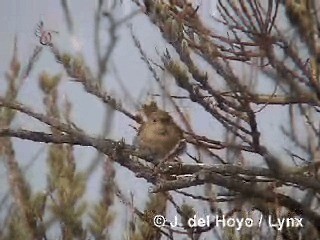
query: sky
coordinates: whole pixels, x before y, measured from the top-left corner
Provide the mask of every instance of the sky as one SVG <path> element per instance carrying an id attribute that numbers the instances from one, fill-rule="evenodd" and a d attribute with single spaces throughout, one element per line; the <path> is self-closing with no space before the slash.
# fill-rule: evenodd
<path id="1" fill-rule="evenodd" d="M 2 19 L 0 23 L 0 34 L 1 38 L 0 51 L 1 60 L 0 69 L 0 94 L 5 90 L 4 75 L 8 68 L 12 54 L 14 38 L 17 35 L 18 43 L 18 56 L 25 65 L 39 42 L 34 33 L 40 21 L 44 21 L 44 27 L 49 30 L 57 31 L 59 33 L 53 35 L 53 40 L 59 50 L 83 56 L 87 63 L 92 69 L 96 69 L 95 52 L 93 34 L 93 18 L 96 7 L 97 1 L 81 0 L 68 1 L 75 26 L 73 34 L 67 31 L 63 12 L 59 1 L 39 0 L 1 0 L 0 5 L 0 15 Z M 107 76 L 103 80 L 104 88 L 122 102 L 125 107 L 133 112 L 138 111 L 137 107 L 151 99 L 150 93 L 159 93 L 157 85 L 142 60 L 131 39 L 129 26 L 125 24 L 117 33 L 119 39 L 112 57 Z M 94 136 L 99 135 L 103 127 L 105 114 L 105 107 L 95 98 L 86 93 L 80 85 L 72 81 L 64 74 L 60 89 L 61 99 L 69 98 L 73 104 L 72 119 L 88 133 Z M 44 48 L 34 69 L 27 79 L 18 97 L 19 101 L 39 111 L 43 111 L 42 98 L 43 96 L 38 87 L 38 76 L 44 70 L 50 73 L 55 74 L 63 72 L 62 66 L 56 63 L 48 48 Z M 36 161 L 25 173 L 35 191 L 45 189 L 46 169 L 44 144 L 40 144 L 27 141 L 14 140 L 17 157 L 22 166 L 27 165 L 38 154 Z M 143 48 L 154 61 L 160 63 L 157 52 L 163 52 L 169 45 L 162 40 L 160 33 L 143 14 L 139 14 L 130 21 L 133 31 L 141 42 Z M 258 114 L 258 118 L 265 123 L 261 127 L 263 141 L 270 146 L 271 150 L 281 152 L 286 140 L 275 130 L 280 122 L 285 120 L 282 107 L 272 107 L 272 109 L 267 108 Z M 223 140 L 223 132 L 217 122 L 213 120 L 202 110 L 181 101 L 180 103 L 185 111 L 190 113 L 190 119 L 199 133 L 219 140 Z M 129 171 L 117 165 L 117 173 L 116 177 L 121 183 L 121 188 L 126 195 L 132 192 L 137 197 L 136 204 L 142 210 L 148 188 L 145 181 L 137 178 Z M 130 125 L 138 126 L 136 124 L 121 114 L 117 113 L 114 118 L 112 128 L 107 137 L 120 140 L 123 136 L 129 144 L 136 133 Z M 100 193 L 100 186 L 102 169 L 100 166 L 89 180 L 86 199 L 95 201 Z M 96 153 L 93 149 L 80 147 L 76 147 L 75 155 L 78 162 L 79 170 L 84 169 L 90 164 Z M 13 127 L 21 127 L 34 130 L 45 129 L 43 125 L 25 116 L 21 116 L 14 122 Z M 210 16 L 217 16 L 215 1 L 203 0 L 199 10 L 203 18 L 210 20 Z M 128 0 L 124 0 L 121 6 L 116 9 L 116 19 L 134 12 L 137 8 Z M 4 165 L 0 163 L 0 197 L 7 191 L 6 172 Z M 134 102 L 124 94 L 120 85 L 117 80 L 117 76 L 121 78 L 122 82 L 133 97 Z M 108 35 L 106 31 L 108 25 L 103 21 L 101 33 L 106 39 L 101 38 L 101 42 L 105 44 Z M 265 83 L 262 88 L 271 88 L 272 84 Z M 117 68 L 118 76 L 113 73 L 113 67 Z M 164 78 L 169 78 L 168 74 L 159 74 Z M 176 92 L 185 95 L 183 90 Z M 105 5 L 104 9 L 108 9 L 110 5 Z M 208 24 L 213 26 L 214 24 L 211 20 Z"/>

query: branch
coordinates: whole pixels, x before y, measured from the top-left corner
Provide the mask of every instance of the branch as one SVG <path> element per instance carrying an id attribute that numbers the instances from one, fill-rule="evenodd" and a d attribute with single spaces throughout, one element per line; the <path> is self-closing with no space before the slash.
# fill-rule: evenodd
<path id="1" fill-rule="evenodd" d="M 5 107 L 16 110 L 32 117 L 55 128 L 60 131 L 63 132 L 71 134 L 78 135 L 79 132 L 72 129 L 67 125 L 63 123 L 60 122 L 60 121 L 53 117 L 47 116 L 43 114 L 35 112 L 30 108 L 20 103 L 13 101 L 9 101 L 4 98 L 0 96 L 0 107 Z"/>
<path id="2" fill-rule="evenodd" d="M 67 144 L 85 146 L 92 146 L 90 142 L 92 142 L 93 138 L 89 141 L 85 141 L 82 139 L 78 139 L 69 135 L 65 134 L 60 135 L 47 133 L 31 131 L 22 129 L 13 130 L 11 129 L 6 128 L 4 129 L 0 129 L 0 137 L 14 137 L 25 140 L 30 140 L 30 141 L 47 143 L 62 144 Z"/>
<path id="3" fill-rule="evenodd" d="M 154 189 L 154 192 L 173 190 L 174 189 L 200 185 L 206 183 L 210 183 L 224 187 L 241 194 L 246 198 L 254 201 L 256 199 L 261 199 L 266 202 L 273 203 L 283 206 L 290 210 L 298 215 L 304 216 L 314 225 L 316 229 L 320 230 L 320 216 L 308 207 L 303 205 L 297 201 L 285 195 L 261 189 L 254 185 L 249 183 L 241 182 L 234 180 L 233 176 L 225 177 L 218 174 L 214 174 L 206 172 L 199 172 L 198 174 L 186 177 L 173 181 L 166 182 L 162 182 L 159 186 Z"/>
<path id="4" fill-rule="evenodd" d="M 133 120 L 137 121 L 137 122 L 141 123 L 141 119 L 134 115 L 124 108 L 121 103 L 111 96 L 105 91 L 101 87 L 94 78 L 90 70 L 83 62 L 78 59 L 74 58 L 70 55 L 66 54 L 61 54 L 57 48 L 53 47 L 51 49 L 58 63 L 62 64 L 66 71 L 68 75 L 72 78 L 77 82 L 81 83 L 87 93 L 94 95 L 104 103 L 108 105 L 114 109 L 122 113 Z"/>
<path id="5" fill-rule="evenodd" d="M 101 152 L 107 155 L 112 159 L 124 167 L 130 170 L 135 173 L 137 177 L 146 179 L 149 182 L 155 184 L 157 181 L 153 169 L 141 163 L 138 158 L 144 159 L 148 161 L 153 161 L 151 157 L 146 155 L 146 154 L 137 150 L 133 147 L 124 143 L 123 141 L 115 141 L 108 139 L 104 139 L 91 137 L 81 133 L 81 135 L 75 136 L 71 134 L 63 134 L 59 135 L 40 132 L 36 132 L 22 129 L 18 130 L 12 130 L 7 128 L 5 129 L 0 129 L 0 137 L 16 137 L 22 139 L 29 140 L 37 142 L 52 143 L 57 144 L 68 144 L 84 146 L 88 146 L 92 147 Z M 133 156 L 139 157 L 135 158 Z"/>
<path id="6" fill-rule="evenodd" d="M 23 130 L 0 129 L 0 137 L 17 137 L 21 139 L 25 139 L 38 142 L 53 143 L 64 143 L 85 146 L 91 146 L 104 153 L 109 156 L 121 165 L 136 173 L 136 176 L 146 179 L 149 183 L 158 184 L 154 191 L 167 191 L 210 183 L 225 187 L 231 190 L 238 192 L 247 197 L 252 198 L 259 198 L 269 202 L 277 202 L 281 205 L 286 207 L 299 215 L 304 214 L 314 224 L 320 221 L 320 216 L 298 202 L 287 196 L 269 191 L 263 191 L 259 189 L 252 184 L 243 182 L 240 185 L 238 180 L 234 180 L 234 176 L 239 174 L 251 176 L 257 176 L 274 177 L 273 173 L 267 169 L 259 168 L 245 168 L 238 166 L 227 165 L 207 166 L 202 164 L 194 165 L 175 163 L 170 164 L 163 172 L 167 174 L 189 174 L 189 176 L 181 177 L 173 181 L 164 181 L 155 176 L 153 169 L 140 163 L 137 159 L 133 158 L 132 155 L 137 155 L 140 157 L 147 157 L 134 150 L 132 146 L 126 145 L 122 142 L 117 142 L 112 140 L 95 138 L 87 136 L 83 136 L 79 139 L 69 135 L 55 135 L 46 133 Z M 303 176 L 296 176 L 288 174 L 276 175 L 279 180 L 296 183 L 320 191 L 320 184 Z M 222 174 L 227 176 L 219 175 Z"/>
<path id="7" fill-rule="evenodd" d="M 271 95 L 255 94 L 257 95 L 252 94 L 250 100 L 251 102 L 257 104 L 266 104 L 279 105 L 298 104 L 304 104 L 302 103 L 309 104 L 319 106 L 319 101 L 315 100 L 314 96 L 310 94 L 308 94 L 297 96 L 287 96 Z"/>
<path id="8" fill-rule="evenodd" d="M 221 164 L 212 165 L 198 164 L 192 164 L 170 163 L 170 165 L 165 166 L 161 168 L 161 173 L 168 175 L 192 175 L 202 173 L 209 175 L 213 175 L 220 174 L 226 176 L 230 176 L 245 175 L 249 177 L 258 177 L 271 178 L 282 183 L 292 183 L 297 185 L 301 188 L 303 187 L 312 189 L 315 191 L 320 193 L 320 182 L 316 181 L 310 177 L 299 174 L 294 174 L 295 170 L 291 171 L 287 170 L 284 168 L 281 169 L 282 174 L 277 174 L 270 170 L 265 168 L 255 167 L 247 167 L 239 166 L 228 164 L 221 165 Z M 184 183 L 184 187 L 190 187 L 187 185 L 194 186 L 191 182 L 189 178 L 188 181 Z M 169 190 L 181 188 L 181 185 L 169 185 L 174 188 Z"/>

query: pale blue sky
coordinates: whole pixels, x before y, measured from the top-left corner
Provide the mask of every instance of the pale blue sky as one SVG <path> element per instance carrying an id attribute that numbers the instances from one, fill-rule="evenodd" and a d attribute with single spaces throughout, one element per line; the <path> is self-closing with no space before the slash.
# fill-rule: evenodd
<path id="1" fill-rule="evenodd" d="M 4 89 L 4 73 L 8 68 L 12 53 L 14 36 L 17 35 L 19 57 L 25 65 L 34 48 L 39 44 L 34 32 L 40 20 L 44 22 L 45 28 L 60 32 L 53 37 L 55 43 L 61 51 L 65 51 L 74 54 L 83 54 L 89 66 L 95 69 L 95 50 L 93 42 L 93 16 L 97 1 L 81 0 L 68 1 L 75 26 L 74 34 L 70 35 L 66 29 L 64 16 L 59 1 L 39 0 L 2 0 L 0 4 L 0 15 L 2 19 L 0 23 L 0 34 L 1 38 L 0 51 L 1 60 L 0 69 L 0 94 Z M 117 69 L 124 84 L 137 101 L 133 103 L 123 93 L 112 71 L 104 80 L 104 86 L 107 91 L 117 97 L 127 109 L 136 112 L 135 105 L 144 103 L 148 99 L 148 93 L 159 93 L 151 74 L 141 60 L 138 51 L 133 44 L 128 26 L 124 25 L 118 32 L 119 40 L 113 55 L 112 60 Z M 60 89 L 62 98 L 66 96 L 74 103 L 73 118 L 75 122 L 89 133 L 95 135 L 100 134 L 104 117 L 104 109 L 102 104 L 94 97 L 87 94 L 79 84 L 69 81 L 65 73 Z M 38 89 L 37 76 L 44 70 L 54 74 L 63 71 L 62 67 L 56 63 L 49 49 L 45 48 L 42 52 L 39 61 L 20 92 L 19 100 L 39 111 L 43 111 L 42 100 L 42 95 Z M 161 53 L 168 46 L 161 38 L 161 34 L 149 21 L 146 17 L 140 14 L 131 21 L 135 33 L 142 43 L 143 47 L 152 59 L 160 63 L 155 48 Z M 277 152 L 281 152 L 286 140 L 281 138 L 277 128 L 279 122 L 284 120 L 282 106 L 266 109 L 258 114 L 259 119 L 264 120 L 264 124 L 260 126 L 263 142 L 269 143 L 270 148 Z M 223 133 L 216 121 L 210 119 L 206 113 L 201 110 L 182 101 L 185 111 L 190 113 L 191 120 L 199 133 L 219 140 L 223 139 Z M 136 195 L 138 207 L 142 209 L 144 197 L 147 191 L 145 181 L 136 178 L 132 173 L 121 167 L 117 167 L 117 178 L 122 182 L 121 186 L 126 195 L 131 191 Z M 46 169 L 45 150 L 26 173 L 29 181 L 38 190 L 45 186 Z M 116 114 L 113 127 L 108 137 L 115 139 L 123 137 L 130 143 L 135 132 L 128 124 L 135 124 L 121 114 Z M 29 162 L 43 145 L 26 141 L 16 140 L 15 144 L 18 158 L 22 165 Z M 89 148 L 76 147 L 76 158 L 82 169 L 90 163 L 95 151 Z M 99 180 L 101 176 L 101 167 L 89 181 L 87 199 L 96 199 L 100 190 Z M 207 0 L 202 2 L 199 12 L 208 20 L 211 13 L 217 17 L 214 1 Z M 19 117 L 13 126 L 39 130 L 40 125 L 29 118 Z M 124 0 L 123 5 L 116 11 L 119 18 L 130 13 L 136 9 L 135 5 L 131 4 L 129 0 Z M 0 179 L 2 187 L 6 181 L 5 169 L 0 163 Z M 266 82 L 263 87 L 272 88 L 271 84 Z M 6 189 L 0 188 L 0 197 Z M 105 31 L 106 27 L 102 27 L 100 31 Z M 75 46 L 74 42 L 78 41 L 79 45 Z M 182 91 L 178 91 L 182 95 L 186 94 Z M 168 75 L 160 74 L 160 76 L 166 77 Z M 214 70 L 209 72 L 214 75 Z"/>

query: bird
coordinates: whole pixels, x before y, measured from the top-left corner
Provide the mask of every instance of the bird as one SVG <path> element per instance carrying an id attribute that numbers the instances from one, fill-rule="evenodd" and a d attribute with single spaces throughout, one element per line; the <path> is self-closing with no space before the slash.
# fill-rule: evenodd
<path id="1" fill-rule="evenodd" d="M 147 120 L 141 125 L 139 129 L 136 137 L 134 141 L 136 145 L 142 153 L 149 155 L 154 159 L 153 163 L 157 164 L 169 154 L 173 151 L 178 147 L 177 151 L 180 153 L 185 149 L 185 145 L 179 146 L 180 143 L 183 138 L 183 132 L 179 126 L 175 123 L 169 113 L 165 111 L 158 109 L 154 109 L 145 111 L 147 116 Z"/>

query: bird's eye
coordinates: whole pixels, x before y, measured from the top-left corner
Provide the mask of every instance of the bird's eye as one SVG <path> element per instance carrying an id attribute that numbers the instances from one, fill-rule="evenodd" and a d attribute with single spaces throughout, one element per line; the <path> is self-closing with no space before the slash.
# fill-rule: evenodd
<path id="1" fill-rule="evenodd" d="M 153 119 L 153 123 L 156 123 L 157 121 L 157 119 Z"/>

